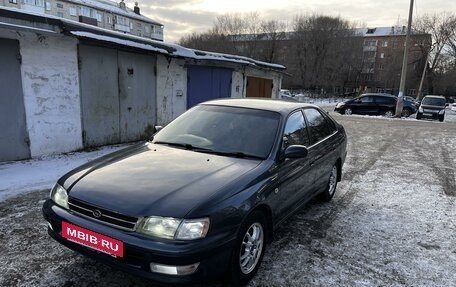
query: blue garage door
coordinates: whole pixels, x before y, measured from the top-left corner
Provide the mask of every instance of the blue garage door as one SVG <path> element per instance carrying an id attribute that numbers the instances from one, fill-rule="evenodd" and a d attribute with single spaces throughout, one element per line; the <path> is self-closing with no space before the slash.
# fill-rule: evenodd
<path id="1" fill-rule="evenodd" d="M 218 98 L 231 97 L 231 86 L 232 70 L 223 68 L 208 67 L 202 66 L 188 66 L 187 69 L 188 81 L 187 88 L 188 92 L 187 103 L 187 108 L 190 108 L 202 102 L 209 100 Z"/>

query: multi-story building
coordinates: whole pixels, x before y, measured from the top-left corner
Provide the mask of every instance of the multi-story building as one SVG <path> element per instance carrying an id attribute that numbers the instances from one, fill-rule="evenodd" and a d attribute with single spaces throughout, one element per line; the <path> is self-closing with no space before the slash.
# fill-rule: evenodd
<path id="1" fill-rule="evenodd" d="M 238 53 L 263 61 L 279 63 L 287 67 L 287 75 L 283 80 L 283 87 L 336 94 L 359 92 L 380 92 L 397 94 L 399 88 L 406 35 L 406 26 L 394 26 L 392 27 L 362 28 L 338 31 L 336 36 L 328 32 L 324 35 L 312 31 L 296 32 L 278 32 L 274 34 L 262 34 L 232 35 L 227 38 L 232 45 L 217 43 L 211 46 L 214 50 L 227 53 L 226 49 L 233 49 Z M 409 50 L 407 79 L 406 84 L 407 94 L 412 96 L 416 94 L 431 45 L 431 35 L 412 31 Z M 198 43 L 204 47 L 205 43 Z"/>
<path id="2" fill-rule="evenodd" d="M 406 36 L 406 26 L 398 27 L 393 26 L 391 27 L 366 28 L 358 29 L 356 34 L 364 38 L 363 45 L 363 50 L 362 67 L 360 75 L 360 84 L 372 92 L 396 93 L 399 87 Z M 406 86 L 409 87 L 406 92 L 408 96 L 416 96 L 416 88 L 421 76 L 431 44 L 431 35 L 412 31 L 410 39 L 408 61 L 408 72 Z"/>
<path id="3" fill-rule="evenodd" d="M 133 10 L 128 8 L 123 0 L 118 3 L 108 0 L 0 0 L 0 5 L 7 7 L 21 9 L 34 12 L 51 15 L 92 25 L 107 29 L 130 34 L 155 40 L 163 41 L 163 25 L 141 14 L 137 1 Z"/>

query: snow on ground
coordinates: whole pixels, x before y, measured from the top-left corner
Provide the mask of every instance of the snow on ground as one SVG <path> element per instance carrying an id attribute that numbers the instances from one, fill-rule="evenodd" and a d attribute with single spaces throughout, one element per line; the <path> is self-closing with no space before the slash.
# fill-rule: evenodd
<path id="1" fill-rule="evenodd" d="M 0 163 L 0 201 L 10 198 L 22 193 L 44 189 L 50 189 L 57 179 L 72 169 L 89 161 L 106 154 L 118 150 L 128 145 L 115 145 L 113 146 L 108 146 L 89 152 L 77 152 L 60 155 L 49 156 L 28 160 L 4 163 Z"/>
<path id="2" fill-rule="evenodd" d="M 326 109 L 345 127 L 348 136 L 347 159 L 343 169 L 343 176 L 333 200 L 328 203 L 310 202 L 284 223 L 275 233 L 273 242 L 267 246 L 263 264 L 249 286 L 267 287 L 284 286 L 415 286 L 456 286 L 456 194 L 456 113 L 447 115 L 446 122 L 391 119 L 381 117 L 347 116 L 336 114 L 329 105 Z M 163 286 L 111 268 L 67 249 L 50 238 L 46 231 L 46 224 L 41 215 L 41 207 L 48 194 L 46 190 L 13 197 L 0 202 L 0 271 L 0 286 L 100 286 Z M 47 188 L 51 187 L 56 178 L 74 166 L 95 157 L 120 147 L 100 149 L 100 154 L 82 153 L 0 165 L 0 183 L 15 178 L 10 185 L 2 185 L 2 192 L 16 193 L 16 189 L 31 190 L 34 181 L 38 183 L 47 181 Z M 204 284 L 201 286 L 225 286 L 223 278 L 214 284 Z"/>

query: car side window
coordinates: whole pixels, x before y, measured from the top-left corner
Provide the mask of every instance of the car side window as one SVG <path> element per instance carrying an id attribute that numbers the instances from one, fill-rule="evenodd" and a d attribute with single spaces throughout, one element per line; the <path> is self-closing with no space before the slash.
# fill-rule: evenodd
<path id="1" fill-rule="evenodd" d="M 361 97 L 360 100 L 361 103 L 370 103 L 374 102 L 374 98 L 370 96 L 364 96 L 366 97 Z"/>
<path id="2" fill-rule="evenodd" d="M 326 120 L 321 113 L 317 109 L 311 108 L 304 109 L 304 113 L 308 123 L 308 128 L 310 136 L 310 140 L 311 145 L 312 145 L 330 135 L 332 132 L 328 125 Z"/>
<path id="3" fill-rule="evenodd" d="M 309 146 L 309 138 L 307 130 L 307 126 L 303 115 L 301 111 L 298 111 L 289 116 L 285 128 L 283 139 L 284 141 L 283 146 L 284 148 L 290 145 L 300 145 Z"/>
<path id="4" fill-rule="evenodd" d="M 381 97 L 381 96 L 376 98 L 376 102 L 379 104 L 394 104 L 395 102 L 394 98 L 386 97 Z"/>

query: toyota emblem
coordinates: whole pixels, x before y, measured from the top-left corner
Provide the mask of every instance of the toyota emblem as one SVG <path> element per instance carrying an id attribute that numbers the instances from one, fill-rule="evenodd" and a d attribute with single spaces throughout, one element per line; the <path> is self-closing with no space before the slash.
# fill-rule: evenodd
<path id="1" fill-rule="evenodd" d="M 93 216 L 96 218 L 100 218 L 102 215 L 101 211 L 96 209 L 96 210 L 93 211 Z"/>

